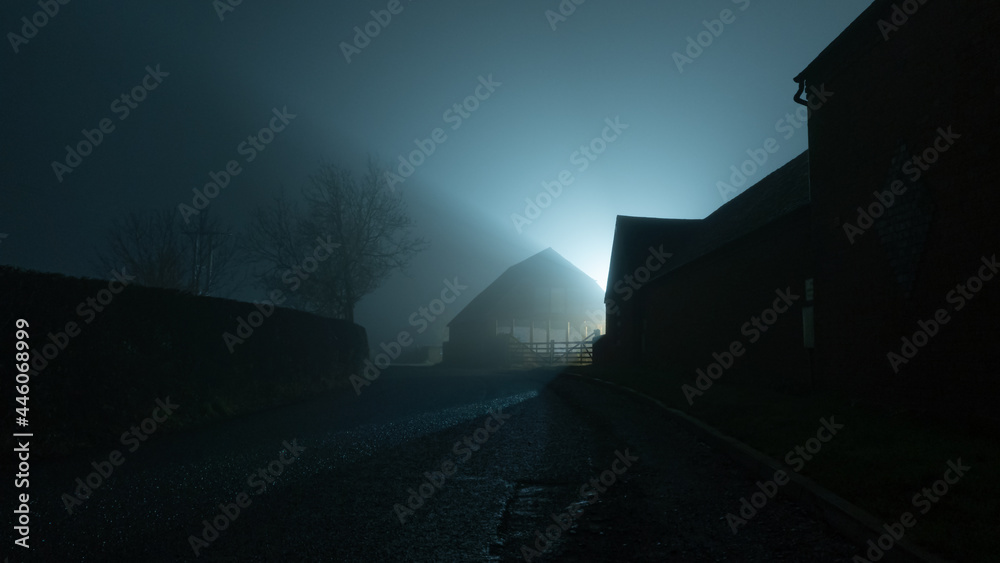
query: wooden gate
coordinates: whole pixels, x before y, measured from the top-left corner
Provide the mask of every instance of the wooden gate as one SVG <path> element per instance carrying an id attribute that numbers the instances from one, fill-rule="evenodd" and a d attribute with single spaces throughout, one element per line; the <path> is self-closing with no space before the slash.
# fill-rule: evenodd
<path id="1" fill-rule="evenodd" d="M 588 365 L 593 362 L 592 349 L 596 336 L 593 335 L 581 341 L 570 342 L 526 343 L 508 335 L 507 359 L 510 365 L 514 367 L 526 367 L 568 365 Z"/>

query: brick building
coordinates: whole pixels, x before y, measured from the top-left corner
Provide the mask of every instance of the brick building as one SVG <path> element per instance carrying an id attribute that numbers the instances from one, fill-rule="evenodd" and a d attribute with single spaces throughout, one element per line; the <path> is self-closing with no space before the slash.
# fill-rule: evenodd
<path id="1" fill-rule="evenodd" d="M 658 219 L 618 217 L 606 296 L 608 335 L 601 352 L 626 363 L 649 363 L 692 374 L 713 362 L 713 353 L 724 353 L 734 341 L 742 341 L 745 347 L 753 346 L 753 353 L 743 353 L 726 372 L 754 372 L 773 380 L 795 385 L 808 383 L 810 377 L 808 352 L 804 345 L 803 306 L 806 281 L 812 274 L 809 232 L 808 153 L 803 153 L 701 220 Z M 774 320 L 762 330 L 753 326 L 752 319 L 773 305 L 778 290 L 798 297 Z M 649 257 L 669 254 L 660 267 Z"/>
<path id="2" fill-rule="evenodd" d="M 796 102 L 819 104 L 822 91 L 827 99 L 808 121 L 809 151 L 731 201 L 681 236 L 674 220 L 641 220 L 619 218 L 608 286 L 609 351 L 625 360 L 672 365 L 686 370 L 704 366 L 732 339 L 750 340 L 740 329 L 744 320 L 764 309 L 773 291 L 787 286 L 802 297 L 732 366 L 778 382 L 846 389 L 858 394 L 901 397 L 990 406 L 1000 388 L 997 313 L 1000 308 L 1000 281 L 993 287 L 993 257 L 1000 249 L 1000 225 L 995 217 L 1000 201 L 996 179 L 1000 50 L 995 31 L 1000 24 L 1000 4 L 987 1 L 918 2 L 877 0 L 795 79 L 799 86 Z M 635 262 L 633 256 L 655 237 L 658 223 L 677 264 L 656 274 L 623 305 L 612 284 Z M 712 236 L 728 241 L 713 246 Z"/>

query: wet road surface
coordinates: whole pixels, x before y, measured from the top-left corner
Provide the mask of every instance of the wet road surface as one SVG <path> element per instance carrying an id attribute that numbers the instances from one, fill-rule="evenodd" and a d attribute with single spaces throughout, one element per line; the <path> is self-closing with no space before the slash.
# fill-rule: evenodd
<path id="1" fill-rule="evenodd" d="M 35 463 L 32 478 L 33 520 L 30 557 L 16 551 L 11 561 L 560 561 L 847 561 L 860 549 L 779 494 L 734 534 L 725 516 L 740 511 L 740 499 L 758 491 L 756 479 L 721 453 L 711 450 L 647 403 L 552 371 L 512 372 L 457 371 L 428 368 L 391 368 L 358 396 L 330 396 L 233 420 L 206 429 L 150 438 L 68 515 L 63 500 L 109 451 L 96 451 L 55 463 Z"/>

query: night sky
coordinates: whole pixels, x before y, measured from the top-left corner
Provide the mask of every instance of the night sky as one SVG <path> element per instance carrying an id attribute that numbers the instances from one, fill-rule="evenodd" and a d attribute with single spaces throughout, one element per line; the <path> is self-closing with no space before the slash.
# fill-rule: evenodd
<path id="1" fill-rule="evenodd" d="M 675 2 L 611 1 L 516 3 L 495 1 L 245 2 L 200 2 L 67 3 L 25 42 L 13 37 L 40 8 L 36 1 L 8 1 L 1 10 L 4 34 L 2 105 L 5 109 L 0 200 L 0 263 L 79 276 L 104 277 L 93 261 L 111 221 L 130 211 L 179 208 L 231 160 L 241 162 L 240 172 L 210 204 L 211 212 L 238 230 L 254 208 L 282 190 L 295 195 L 324 161 L 362 172 L 370 155 L 407 177 L 397 185 L 429 246 L 404 274 L 393 278 L 359 304 L 356 321 L 368 328 L 371 345 L 405 327 L 410 313 L 439 295 L 446 277 L 470 287 L 444 321 L 510 266 L 550 246 L 605 286 L 616 215 L 703 218 L 725 202 L 716 185 L 770 137 L 781 147 L 749 182 L 749 186 L 807 149 L 806 127 L 789 127 L 786 115 L 797 111 L 793 78 L 869 5 L 869 0 L 801 1 L 720 0 Z M 104 126 L 99 145 L 67 171 L 67 150 Z M 246 139 L 273 123 L 283 128 L 257 149 Z M 410 171 L 399 160 L 422 148 L 427 155 Z M 248 286 L 233 296 L 250 301 L 264 295 Z M 535 215 L 525 198 L 550 204 Z M 441 337 L 442 321 L 424 337 Z M 700 35 L 707 48 L 689 47 Z M 545 185 L 558 196 L 547 200 Z"/>

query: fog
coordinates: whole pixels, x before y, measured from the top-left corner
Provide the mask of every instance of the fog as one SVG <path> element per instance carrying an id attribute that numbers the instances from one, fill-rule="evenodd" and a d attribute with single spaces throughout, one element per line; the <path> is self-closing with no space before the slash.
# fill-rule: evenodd
<path id="1" fill-rule="evenodd" d="M 806 149 L 806 127 L 789 127 L 787 116 L 796 112 L 794 77 L 868 5 L 866 0 L 831 2 L 596 2 L 517 5 L 505 2 L 242 2 L 97 5 L 69 2 L 39 25 L 25 23 L 39 9 L 34 1 L 8 2 L 3 10 L 8 43 L 0 63 L 7 81 L 0 94 L 7 131 L 0 145 L 0 264 L 77 276 L 108 277 L 94 262 L 113 220 L 135 210 L 179 210 L 234 159 L 241 169 L 207 206 L 212 214 L 238 233 L 252 212 L 282 190 L 295 197 L 324 162 L 363 174 L 370 156 L 401 176 L 394 184 L 427 247 L 360 302 L 355 313 L 373 345 L 410 326 L 410 315 L 440 295 L 446 278 L 469 287 L 417 340 L 423 344 L 440 344 L 447 321 L 509 266 L 551 246 L 604 287 L 616 215 L 702 219 L 726 201 L 716 185 L 770 136 L 781 146 L 747 183 L 748 187 Z M 265 298 L 250 278 L 227 294 L 247 302 Z M 271 124 L 280 125 L 259 148 L 246 140 Z M 66 151 L 89 138 L 95 147 L 76 161 Z"/>
<path id="2" fill-rule="evenodd" d="M 0 141 L 0 339 L 8 401 L 4 416 L 11 561 L 863 561 L 900 560 L 994 561 L 1000 451 L 998 315 L 1000 311 L 995 136 L 1000 120 L 1000 4 L 986 0 L 764 0 L 319 1 L 84 2 L 80 0 L 7 0 L 0 9 L 3 125 Z"/>

